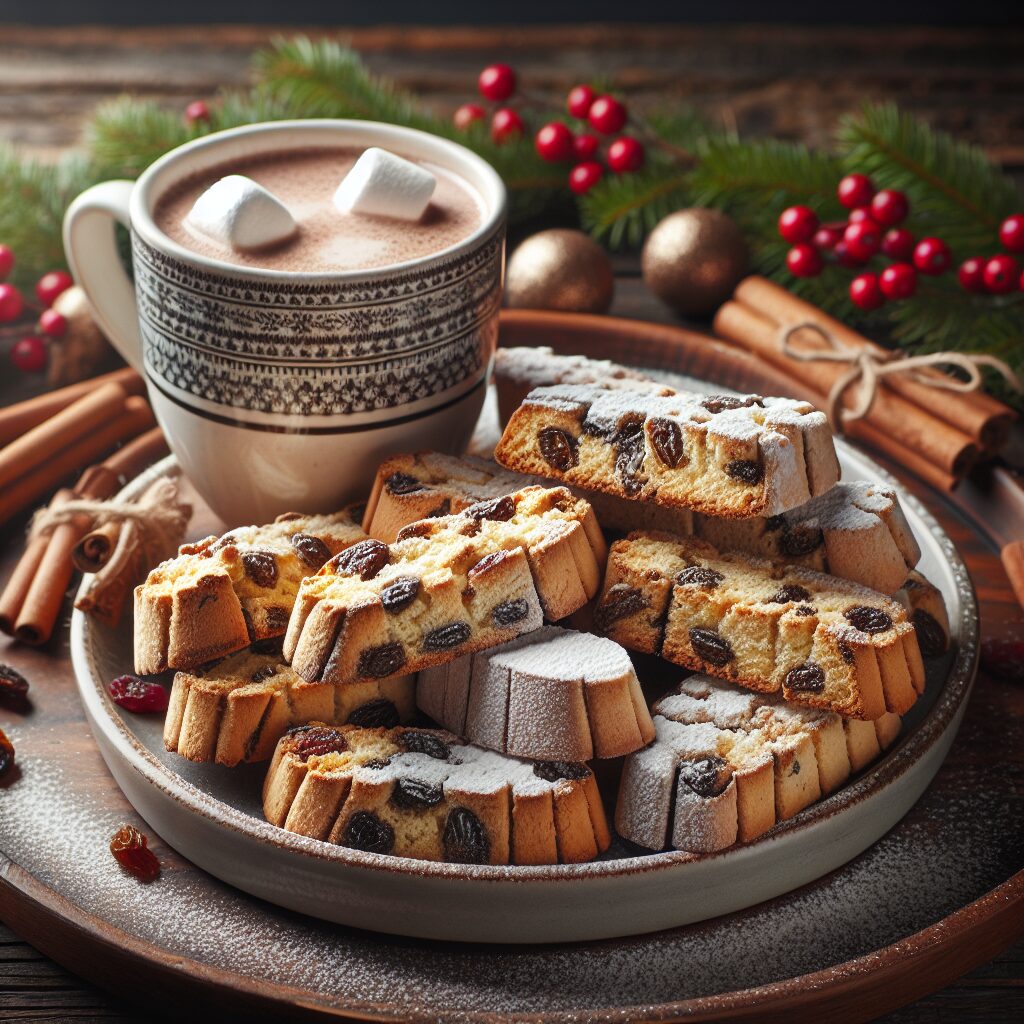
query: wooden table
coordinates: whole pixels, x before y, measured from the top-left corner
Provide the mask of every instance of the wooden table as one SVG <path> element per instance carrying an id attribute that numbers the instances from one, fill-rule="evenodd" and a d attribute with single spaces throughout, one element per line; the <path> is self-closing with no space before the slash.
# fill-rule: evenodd
<path id="1" fill-rule="evenodd" d="M 1024 171 L 1024 65 L 1019 61 L 1024 31 L 1006 29 L 731 27 L 673 28 L 574 26 L 562 28 L 460 29 L 367 29 L 346 33 L 374 68 L 421 92 L 437 110 L 448 111 L 470 96 L 477 69 L 493 59 L 508 59 L 533 86 L 562 91 L 598 68 L 622 87 L 641 110 L 662 99 L 686 102 L 751 134 L 768 134 L 820 144 L 826 141 L 837 116 L 865 100 L 895 97 L 908 109 L 981 145 L 1014 172 Z M 97 103 L 125 91 L 156 98 L 174 108 L 246 80 L 248 55 L 275 32 L 263 27 L 162 29 L 4 29 L 0 35 L 0 138 L 47 158 L 76 143 L 82 123 Z M 153 1019 L 155 1007 L 142 1011 L 70 974 L 0 925 L 0 1020 L 140 1021 Z M 1024 1018 L 1024 944 L 1018 944 L 948 988 L 885 1018 L 893 1024 L 925 1022 L 990 1022 Z M 634 257 L 617 258 L 617 291 L 613 314 L 658 320 L 671 317 L 641 286 Z M 66 656 L 66 636 L 61 634 L 48 645 L 51 657 Z M 9 528 L 2 538 L 8 554 L 18 532 Z M 4 400 L 15 399 L 7 383 Z"/>

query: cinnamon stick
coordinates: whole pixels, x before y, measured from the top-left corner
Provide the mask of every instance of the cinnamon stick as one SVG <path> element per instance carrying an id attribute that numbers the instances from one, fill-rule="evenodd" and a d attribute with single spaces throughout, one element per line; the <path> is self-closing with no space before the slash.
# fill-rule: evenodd
<path id="1" fill-rule="evenodd" d="M 958 393 L 944 392 L 928 386 L 907 375 L 888 375 L 882 385 L 967 435 L 986 451 L 996 451 L 1006 443 L 1016 414 L 1008 407 L 983 391 Z M 891 357 L 892 353 L 877 343 L 865 337 L 810 303 L 763 277 L 753 275 L 740 282 L 733 298 L 758 311 L 778 325 L 788 326 L 807 321 L 814 322 L 842 343 L 855 348 L 867 348 L 881 357 Z M 923 368 L 917 373 L 935 380 L 950 380 L 949 376 L 936 368 Z"/>
<path id="2" fill-rule="evenodd" d="M 118 522 L 108 522 L 87 534 L 78 543 L 72 553 L 72 560 L 76 568 L 85 573 L 95 573 L 106 564 L 117 544 L 123 525 Z"/>
<path id="3" fill-rule="evenodd" d="M 0 490 L 0 524 L 30 506 L 76 469 L 99 457 L 120 442 L 136 436 L 154 425 L 154 417 L 147 401 L 140 396 L 128 396 L 107 422 L 51 456 L 44 456 L 36 466 L 9 486 Z"/>
<path id="4" fill-rule="evenodd" d="M 1024 541 L 1013 541 L 1001 548 L 1001 561 L 1020 605 L 1024 609 Z"/>
<path id="5" fill-rule="evenodd" d="M 870 412 L 865 417 L 842 424 L 845 431 L 851 437 L 862 437 L 892 456 L 901 464 L 920 466 L 930 462 L 939 472 L 939 479 L 959 480 L 974 465 L 979 455 L 978 445 L 965 433 L 897 394 L 879 389 Z M 721 307 L 714 321 L 715 331 L 723 338 L 733 341 L 794 377 L 817 394 L 816 402 L 823 402 L 836 379 L 846 370 L 845 364 L 812 361 L 801 362 L 790 359 L 781 350 L 778 337 L 780 324 L 763 312 L 738 301 L 729 301 Z M 815 348 L 824 345 L 820 338 L 808 331 L 808 340 Z M 804 337 L 799 331 L 793 338 L 803 343 Z"/>

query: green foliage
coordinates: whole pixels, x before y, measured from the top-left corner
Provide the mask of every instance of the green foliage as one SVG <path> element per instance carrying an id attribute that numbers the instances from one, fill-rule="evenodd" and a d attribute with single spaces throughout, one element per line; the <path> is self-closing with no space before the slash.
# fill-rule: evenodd
<path id="1" fill-rule="evenodd" d="M 689 205 L 687 188 L 688 172 L 674 163 L 655 163 L 632 175 L 607 175 L 580 199 L 580 212 L 583 226 L 612 248 L 637 247 L 658 222 L 671 212 Z"/>

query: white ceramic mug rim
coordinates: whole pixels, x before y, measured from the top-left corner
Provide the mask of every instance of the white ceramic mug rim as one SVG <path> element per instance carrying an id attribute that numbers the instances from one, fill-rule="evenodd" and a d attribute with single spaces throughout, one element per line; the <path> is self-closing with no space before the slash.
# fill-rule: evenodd
<path id="1" fill-rule="evenodd" d="M 505 217 L 507 197 L 503 180 L 488 162 L 462 145 L 427 132 L 386 123 L 353 119 L 294 119 L 249 124 L 205 135 L 176 147 L 155 161 L 139 176 L 131 193 L 129 206 L 132 231 L 156 249 L 183 261 L 223 275 L 290 283 L 342 283 L 368 280 L 429 266 L 440 258 L 446 259 L 476 248 L 499 228 Z M 412 139 L 435 151 L 439 164 L 465 176 L 464 166 L 469 165 L 488 184 L 494 196 L 481 196 L 489 207 L 479 227 L 465 238 L 444 249 L 414 259 L 367 269 L 314 272 L 278 270 L 240 265 L 199 254 L 177 243 L 158 228 L 151 214 L 154 181 L 175 164 L 187 162 L 195 153 L 218 148 L 240 136 L 326 130 L 347 131 L 379 136 L 378 144 Z"/>

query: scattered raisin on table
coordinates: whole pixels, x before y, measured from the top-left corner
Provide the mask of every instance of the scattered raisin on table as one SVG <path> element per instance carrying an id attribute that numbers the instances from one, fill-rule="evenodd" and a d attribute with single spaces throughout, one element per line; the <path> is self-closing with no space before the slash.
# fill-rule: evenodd
<path id="1" fill-rule="evenodd" d="M 27 695 L 30 687 L 29 683 L 22 674 L 12 667 L 5 664 L 0 664 L 0 704 L 16 709 L 23 709 L 28 704 Z"/>
<path id="2" fill-rule="evenodd" d="M 122 867 L 141 881 L 148 883 L 154 881 L 160 874 L 160 864 L 155 854 L 148 847 L 148 839 L 133 825 L 126 824 L 121 826 L 111 839 L 110 844 L 111 853 Z"/>
<path id="3" fill-rule="evenodd" d="M 15 762 L 15 751 L 12 743 L 4 731 L 0 728 L 0 780 L 11 770 Z"/>
<path id="4" fill-rule="evenodd" d="M 131 675 L 122 675 L 112 681 L 109 688 L 111 699 L 120 707 L 135 713 L 161 713 L 166 711 L 168 706 L 168 695 L 166 690 L 159 684 Z"/>

